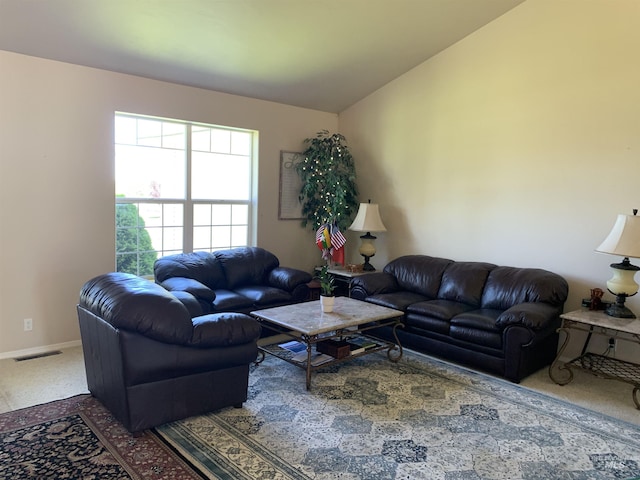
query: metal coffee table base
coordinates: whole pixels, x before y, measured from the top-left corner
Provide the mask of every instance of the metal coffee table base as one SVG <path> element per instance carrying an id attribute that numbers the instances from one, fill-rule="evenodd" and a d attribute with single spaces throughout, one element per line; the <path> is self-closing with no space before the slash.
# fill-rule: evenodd
<path id="1" fill-rule="evenodd" d="M 318 300 L 314 301 L 251 312 L 251 314 L 267 328 L 280 335 L 280 341 L 259 346 L 261 355 L 255 364 L 263 362 L 266 353 L 270 354 L 306 370 L 306 388 L 310 389 L 312 371 L 365 355 L 386 350 L 388 359 L 393 362 L 397 362 L 402 358 L 403 350 L 397 335 L 397 327 L 404 327 L 402 320 L 404 316 L 402 311 L 380 306 L 346 297 L 337 297 L 333 313 L 322 313 Z M 355 338 L 363 338 L 374 342 L 375 346 L 341 358 L 334 358 L 316 365 L 313 364 L 314 348 L 320 342 L 328 340 L 346 340 Z M 299 341 L 306 347 L 306 360 L 300 361 L 293 358 L 293 353 L 278 346 L 282 341 L 283 336 L 288 339 Z M 382 340 L 367 334 L 380 327 L 392 327 L 393 341 Z"/>

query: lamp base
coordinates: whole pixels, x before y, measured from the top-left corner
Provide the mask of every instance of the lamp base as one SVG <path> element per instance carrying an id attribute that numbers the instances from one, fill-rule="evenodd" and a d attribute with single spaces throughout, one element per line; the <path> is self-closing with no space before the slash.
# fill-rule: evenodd
<path id="1" fill-rule="evenodd" d="M 375 267 L 369 263 L 370 256 L 363 255 L 365 261 L 363 265 L 363 271 L 372 272 L 372 271 L 376 271 Z"/>
<path id="2" fill-rule="evenodd" d="M 359 253 L 364 257 L 365 261 L 363 267 L 363 271 L 371 272 L 377 270 L 369 263 L 369 259 L 375 255 L 376 249 L 373 242 L 377 237 L 368 232 L 360 237 L 361 239 L 361 245 L 359 249 Z"/>
<path id="3" fill-rule="evenodd" d="M 616 297 L 616 303 L 612 303 L 605 309 L 605 313 L 610 316 L 618 318 L 636 318 L 636 315 L 628 308 L 624 305 L 627 295 L 625 294 L 618 294 Z"/>

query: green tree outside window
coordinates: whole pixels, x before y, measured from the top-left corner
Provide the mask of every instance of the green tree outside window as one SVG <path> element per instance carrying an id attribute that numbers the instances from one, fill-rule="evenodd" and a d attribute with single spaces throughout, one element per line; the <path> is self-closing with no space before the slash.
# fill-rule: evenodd
<path id="1" fill-rule="evenodd" d="M 153 269 L 154 263 L 157 258 L 157 252 L 154 250 L 150 236 L 146 229 L 144 220 L 139 214 L 137 206 L 133 204 L 116 204 L 116 271 L 129 273 L 141 276 L 148 275 L 153 275 Z"/>

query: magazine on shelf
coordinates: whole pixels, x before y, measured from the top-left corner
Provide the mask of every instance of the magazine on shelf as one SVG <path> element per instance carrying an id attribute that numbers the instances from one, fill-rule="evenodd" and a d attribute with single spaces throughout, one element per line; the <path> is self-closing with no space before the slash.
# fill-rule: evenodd
<path id="1" fill-rule="evenodd" d="M 353 337 L 348 340 L 351 345 L 351 355 L 355 355 L 363 352 L 380 346 L 381 345 L 372 340 L 368 338 L 364 337 Z"/>
<path id="2" fill-rule="evenodd" d="M 304 353 L 306 359 L 306 346 L 303 342 L 295 341 L 291 341 L 289 342 L 284 343 L 277 345 L 281 348 L 292 352 L 296 354 L 299 353 Z"/>
<path id="3" fill-rule="evenodd" d="M 335 359 L 329 355 L 320 353 L 312 353 L 311 358 L 311 366 L 318 366 L 328 362 Z M 301 352 L 294 355 L 291 359 L 295 361 L 306 365 L 307 359 L 307 351 Z"/>

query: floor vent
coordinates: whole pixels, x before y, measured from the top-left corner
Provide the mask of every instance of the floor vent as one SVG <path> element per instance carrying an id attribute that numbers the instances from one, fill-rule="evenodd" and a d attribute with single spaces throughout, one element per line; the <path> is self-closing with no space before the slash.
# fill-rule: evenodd
<path id="1" fill-rule="evenodd" d="M 52 352 L 47 352 L 36 354 L 26 356 L 18 357 L 15 358 L 15 361 L 19 362 L 33 359 L 51 356 L 60 354 L 63 352 L 59 351 L 50 351 Z"/>

